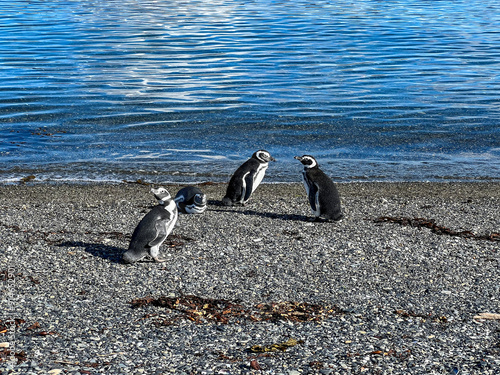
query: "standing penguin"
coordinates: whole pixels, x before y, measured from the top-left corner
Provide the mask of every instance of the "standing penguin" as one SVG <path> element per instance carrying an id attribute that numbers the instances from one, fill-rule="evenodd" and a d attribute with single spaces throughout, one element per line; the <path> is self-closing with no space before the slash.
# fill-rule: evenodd
<path id="1" fill-rule="evenodd" d="M 174 200 L 176 203 L 179 211 L 185 214 L 201 214 L 206 210 L 207 206 L 207 198 L 205 194 L 197 187 L 192 186 L 188 186 L 183 188 L 178 191 Z"/>
<path id="2" fill-rule="evenodd" d="M 311 208 L 317 220 L 322 217 L 328 220 L 333 220 L 337 221 L 342 219 L 343 215 L 341 211 L 340 197 L 334 182 L 320 169 L 315 158 L 309 155 L 303 155 L 302 157 L 298 156 L 293 157 L 298 160 L 304 165 L 303 178 L 304 185 L 306 190 Z"/>
<path id="3" fill-rule="evenodd" d="M 128 249 L 123 255 L 123 259 L 125 263 L 132 263 L 144 258 L 148 253 L 157 262 L 161 262 L 165 260 L 159 258 L 159 248 L 169 235 L 177 221 L 178 213 L 176 205 L 169 193 L 166 189 L 160 187 L 159 189 L 150 189 L 159 201 L 158 205 L 152 208 L 150 212 L 144 216 L 135 229 Z"/>
<path id="4" fill-rule="evenodd" d="M 258 150 L 253 154 L 251 158 L 241 165 L 234 173 L 229 182 L 225 196 L 222 201 L 223 204 L 227 206 L 238 205 L 236 204 L 244 205 L 249 200 L 251 195 L 256 189 L 264 177 L 269 161 L 275 161 L 274 157 L 271 157 L 270 153 L 264 150 Z"/>

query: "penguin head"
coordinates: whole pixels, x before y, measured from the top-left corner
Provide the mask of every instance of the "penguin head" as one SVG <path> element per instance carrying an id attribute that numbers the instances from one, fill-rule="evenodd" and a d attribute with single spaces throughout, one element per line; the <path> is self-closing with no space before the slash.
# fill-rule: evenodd
<path id="1" fill-rule="evenodd" d="M 194 203 L 199 206 L 205 206 L 207 203 L 207 199 L 206 194 L 201 193 L 194 195 Z"/>
<path id="2" fill-rule="evenodd" d="M 296 159 L 300 161 L 304 166 L 304 168 L 311 168 L 318 167 L 318 164 L 314 157 L 309 155 L 303 155 L 302 157 L 299 156 L 295 156 L 294 159 Z"/>
<path id="3" fill-rule="evenodd" d="M 267 163 L 270 161 L 276 161 L 270 154 L 268 151 L 264 150 L 258 150 L 251 156 L 256 159 L 260 162 L 263 163 Z"/>
<path id="4" fill-rule="evenodd" d="M 151 191 L 159 202 L 161 204 L 170 199 L 171 199 L 171 195 L 170 194 L 165 188 L 161 187 L 157 188 L 152 188 Z"/>

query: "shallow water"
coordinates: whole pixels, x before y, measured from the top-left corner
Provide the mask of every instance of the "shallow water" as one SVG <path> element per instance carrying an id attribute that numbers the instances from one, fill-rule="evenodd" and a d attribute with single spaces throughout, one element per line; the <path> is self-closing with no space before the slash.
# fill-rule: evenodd
<path id="1" fill-rule="evenodd" d="M 500 14 L 494 1 L 268 1 L 89 1 L 12 1 L 0 3 L 0 181 L 15 181 L 32 173 L 39 180 L 81 181 L 92 180 L 134 180 L 139 178 L 155 182 L 225 181 L 238 165 L 260 147 L 268 150 L 279 160 L 268 168 L 266 182 L 299 181 L 301 166 L 292 156 L 312 153 L 327 173 L 339 181 L 373 181 L 500 180 Z"/>

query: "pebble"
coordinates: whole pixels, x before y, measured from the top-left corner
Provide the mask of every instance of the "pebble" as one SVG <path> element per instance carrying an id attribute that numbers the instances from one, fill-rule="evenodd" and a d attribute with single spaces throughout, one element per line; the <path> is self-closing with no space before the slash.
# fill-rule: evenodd
<path id="1" fill-rule="evenodd" d="M 67 373 L 162 373 L 249 374 L 249 358 L 256 358 L 266 374 L 339 374 L 356 373 L 417 374 L 458 372 L 483 375 L 500 373 L 498 320 L 477 321 L 472 318 L 482 312 L 499 313 L 498 243 L 435 234 L 428 228 L 413 228 L 391 223 L 374 224 L 372 219 L 382 216 L 431 218 L 447 228 L 466 230 L 473 227 L 480 233 L 499 232 L 500 184 L 436 183 L 358 183 L 338 185 L 346 218 L 341 223 L 315 223 L 304 220 L 312 216 L 301 184 L 280 185 L 282 199 L 276 199 L 275 185 L 260 185 L 246 207 L 224 207 L 211 204 L 203 215 L 181 215 L 173 233 L 183 245 L 161 247 L 161 255 L 168 255 L 165 263 L 157 264 L 147 261 L 125 266 L 120 260 L 135 226 L 154 202 L 147 186 L 125 184 L 0 186 L 0 239 L 0 272 L 11 268 L 17 273 L 12 291 L 3 296 L 0 320 L 13 317 L 26 320 L 16 330 L 13 344 L 7 336 L 2 340 L 25 352 L 28 360 L 17 365 L 0 362 L 0 372 L 45 373 L 62 369 Z M 167 296 L 173 297 L 191 294 L 207 298 L 226 299 L 250 308 L 260 303 L 291 301 L 337 306 L 345 312 L 319 322 L 254 322 L 242 319 L 226 324 L 208 323 L 196 324 L 184 318 L 165 325 L 153 324 L 174 316 L 169 309 L 152 306 L 133 309 L 129 302 L 135 298 Z M 285 342 L 291 338 L 304 341 L 282 352 L 274 352 L 262 358 L 249 352 L 249 347 Z M 224 195 L 224 184 L 202 186 L 213 203 Z M 27 329 L 38 321 L 39 328 Z M 122 203 L 116 205 L 117 193 Z"/>

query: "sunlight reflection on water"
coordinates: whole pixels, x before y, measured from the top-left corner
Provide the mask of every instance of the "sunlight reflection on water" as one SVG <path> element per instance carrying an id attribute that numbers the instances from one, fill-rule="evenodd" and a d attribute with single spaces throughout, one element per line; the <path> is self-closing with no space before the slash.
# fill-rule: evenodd
<path id="1" fill-rule="evenodd" d="M 7 141 L 0 144 L 0 173 L 11 177 L 31 171 L 50 174 L 49 170 L 64 170 L 69 179 L 72 172 L 104 177 L 117 174 L 153 173 L 152 160 L 165 165 L 167 176 L 180 167 L 203 178 L 227 177 L 220 160 L 240 162 L 258 148 L 265 148 L 282 159 L 282 167 L 268 178 L 280 181 L 296 170 L 292 157 L 299 153 L 312 153 L 322 160 L 329 173 L 343 179 L 500 179 L 499 125 L 500 115 L 500 16 L 493 1 L 356 1 L 317 2 L 221 1 L 80 1 L 25 2 L 17 0 L 0 4 L 0 41 L 4 47 L 0 52 L 0 136 Z"/>

